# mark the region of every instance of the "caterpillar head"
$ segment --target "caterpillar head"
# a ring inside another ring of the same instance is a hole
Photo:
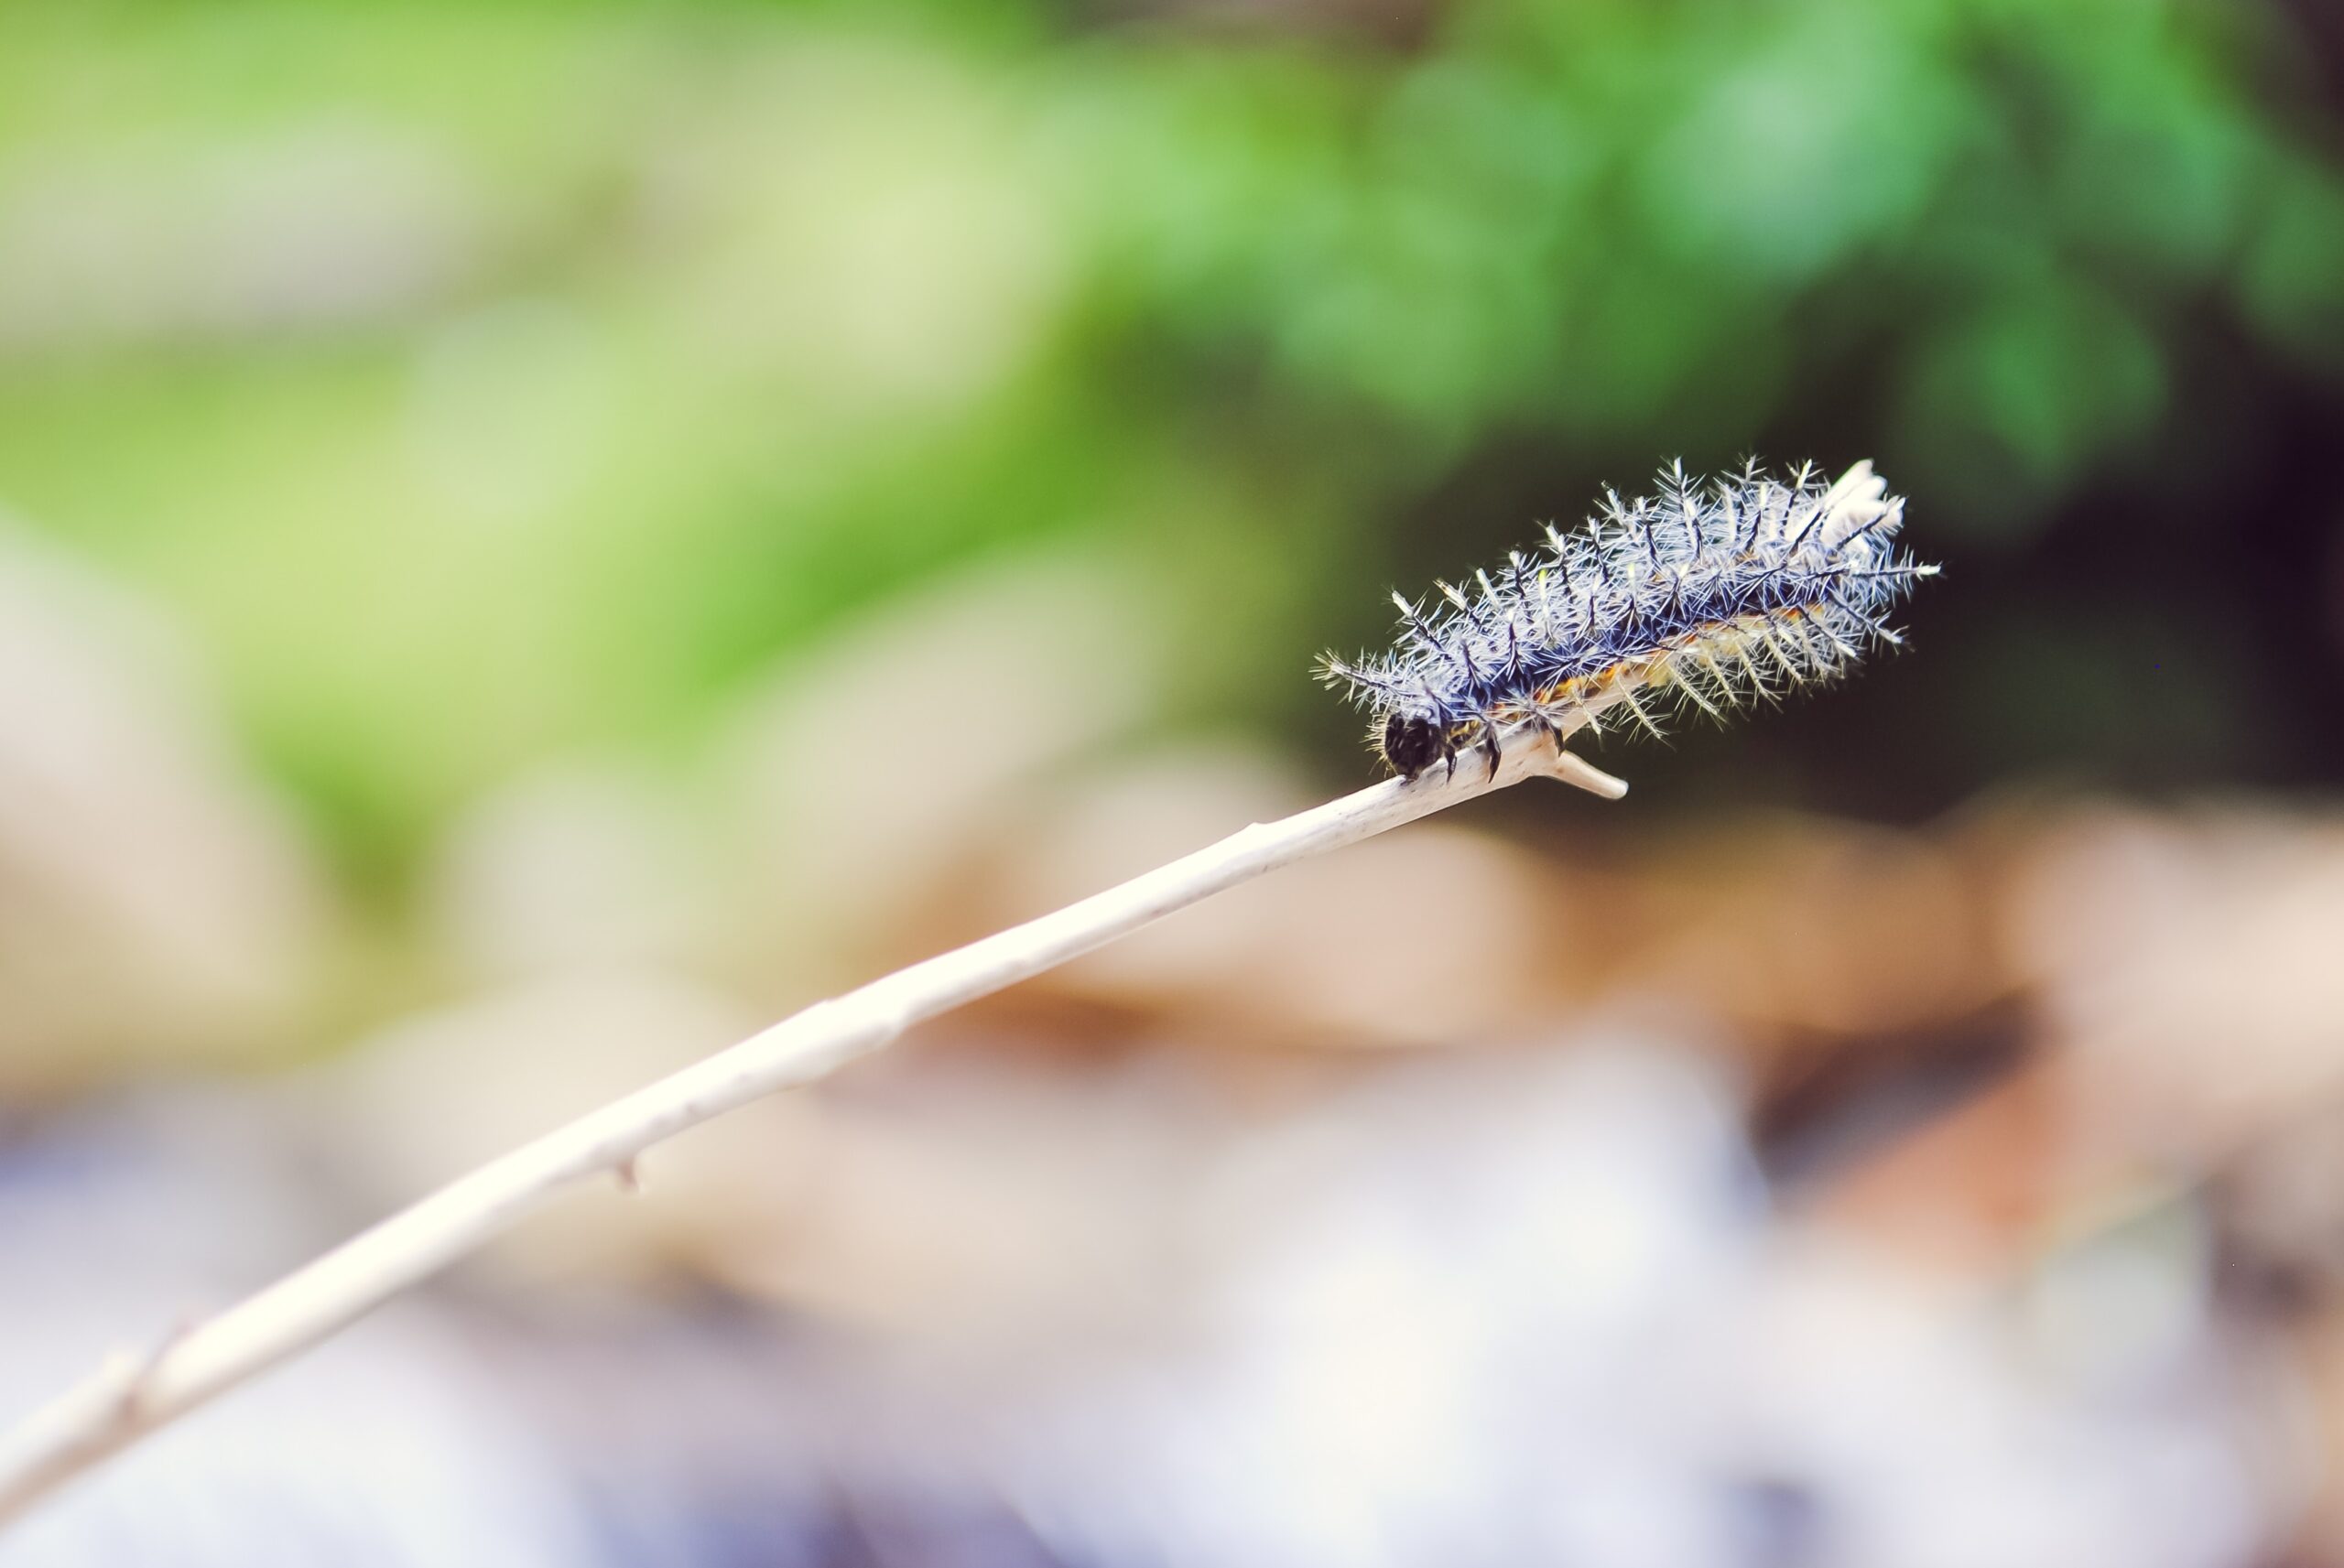
[[[1381,749],[1385,759],[1404,780],[1412,780],[1439,759],[1455,755],[1444,727],[1426,714],[1395,710],[1388,716],[1382,733]]]

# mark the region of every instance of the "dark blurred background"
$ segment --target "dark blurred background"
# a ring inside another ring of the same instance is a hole
[[[2324,0],[1105,0],[1093,4],[18,4],[0,9],[0,1420],[507,1144],[818,997],[1376,775],[1310,658],[1385,640],[1385,593],[1480,566],[1666,463],[1875,460],[1943,576],[1908,607],[1911,649],[1779,714],[1593,748],[1625,803],[1525,788],[1249,889],[924,1032],[891,1055],[655,1155],[641,1201],[586,1195],[434,1289],[164,1438],[0,1542],[0,1563],[425,1563],[2027,1568],[2344,1564],[2344,15]]]

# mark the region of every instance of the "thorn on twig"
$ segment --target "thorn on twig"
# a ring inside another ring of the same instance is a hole
[[[114,1420],[125,1426],[136,1425],[141,1418],[144,1399],[151,1384],[154,1373],[169,1353],[187,1338],[201,1318],[195,1312],[183,1312],[176,1323],[145,1351],[119,1350],[109,1359],[107,1377],[120,1385],[114,1395]]]
[[[613,1173],[620,1187],[629,1195],[640,1195],[644,1189],[639,1154],[628,1156],[617,1162],[613,1168]]]
[[[128,1426],[135,1423],[146,1376],[155,1358],[151,1351],[144,1355],[128,1350],[117,1350],[108,1355],[103,1374],[106,1381],[115,1385],[112,1404],[112,1419],[116,1425]]]

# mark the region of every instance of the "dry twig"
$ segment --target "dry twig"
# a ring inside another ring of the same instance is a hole
[[[1531,777],[1548,776],[1615,800],[1627,786],[1553,743],[1525,732],[1507,750],[1492,773],[1478,763],[1384,783],[1276,822],[1253,825],[1214,845],[1071,905],[816,1004],[732,1046],[483,1164],[224,1312],[178,1332],[146,1353],[120,1356],[0,1438],[0,1523],[149,1433],[332,1334],[401,1291],[436,1273],[567,1185],[591,1178],[631,1184],[639,1156],[651,1145],[761,1096],[806,1083],[884,1046],[914,1024],[1039,973],[1184,907],[1305,857],[1333,849]]]

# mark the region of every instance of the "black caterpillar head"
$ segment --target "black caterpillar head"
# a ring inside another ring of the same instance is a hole
[[[1397,710],[1388,716],[1381,737],[1381,749],[1387,762],[1405,779],[1413,779],[1440,759],[1453,754],[1444,728],[1426,715]]]

